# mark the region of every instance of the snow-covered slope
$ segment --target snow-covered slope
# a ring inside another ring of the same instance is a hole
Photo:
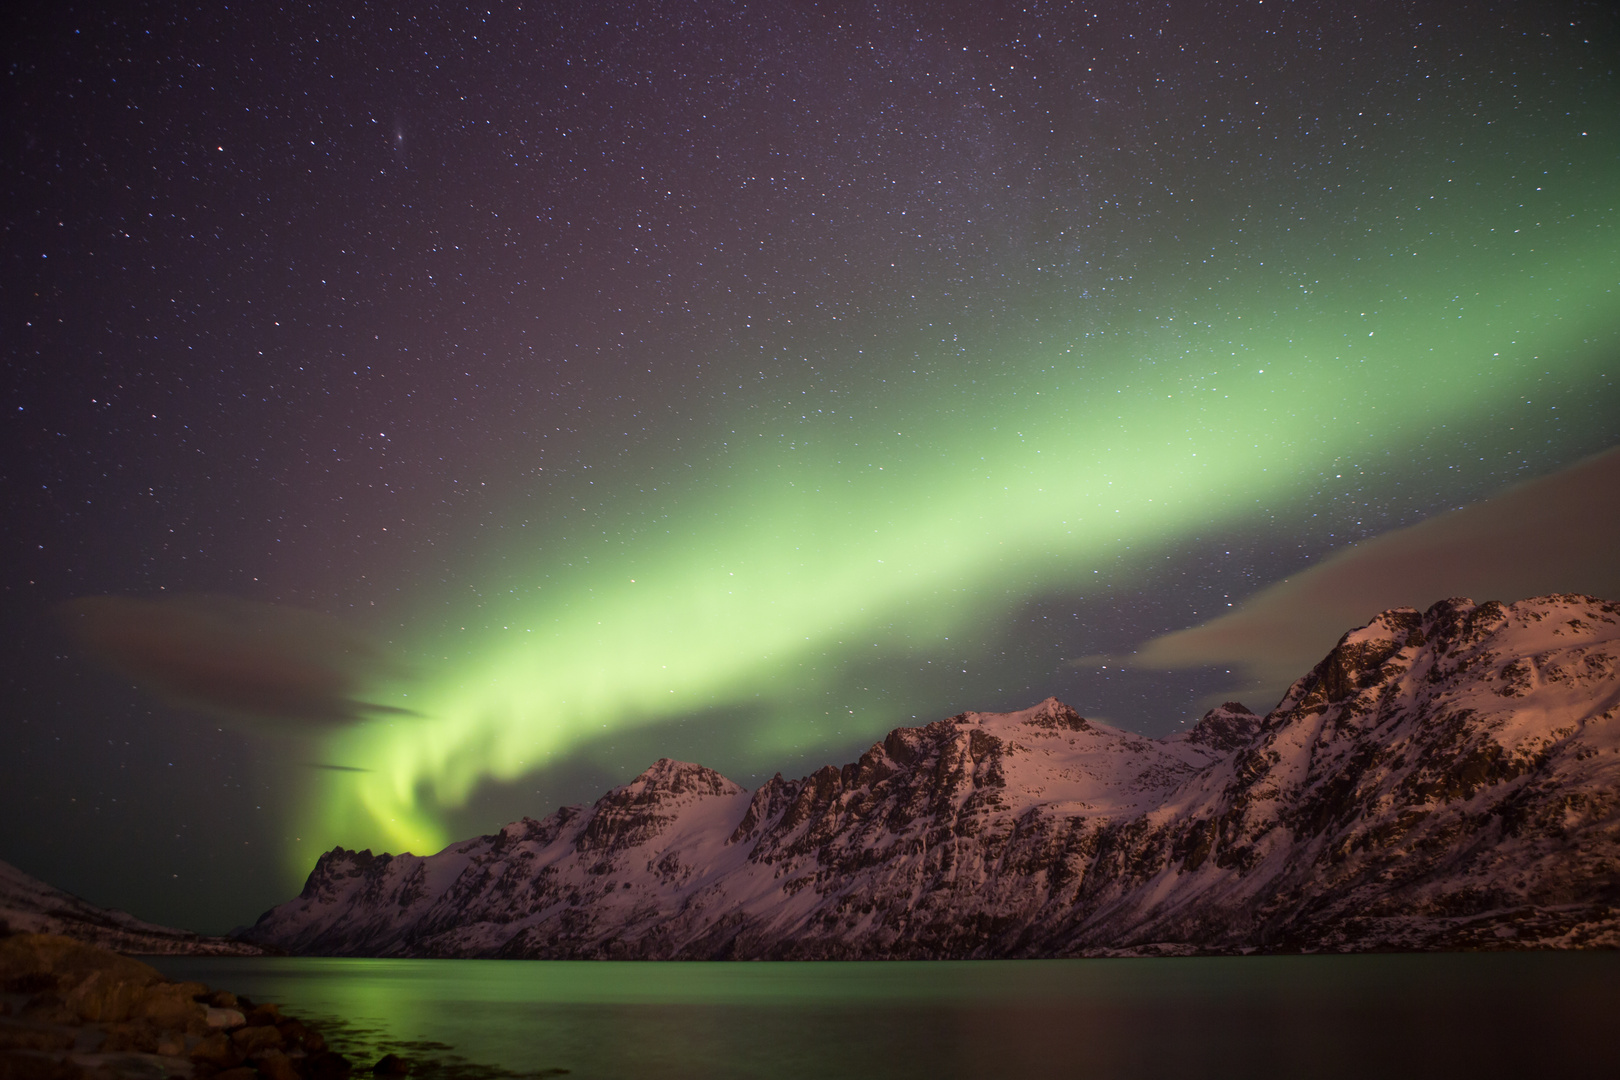
[[[360,955],[571,957],[980,957],[1249,950],[1620,946],[1620,606],[1583,596],[1547,596],[1511,605],[1448,599],[1423,612],[1399,608],[1352,632],[1263,719],[1232,703],[1211,712],[1191,731],[1155,741],[1084,719],[1052,698],[1017,714],[969,714],[891,733],[854,763],[746,791],[705,767],[664,760],[590,807],[568,807],[424,857],[334,850],[321,857],[301,896],[268,912],[247,936],[295,952]]]
[[[171,954],[217,955],[263,955],[264,949],[238,940],[201,936],[194,932],[147,923],[121,911],[99,907],[40,881],[0,860],[0,920],[10,933],[43,933],[69,937],[118,952],[146,955]]]

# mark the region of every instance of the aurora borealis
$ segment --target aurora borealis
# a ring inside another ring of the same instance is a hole
[[[1047,592],[1077,592],[1128,544],[1165,549],[1203,530],[1238,529],[1257,506],[1298,504],[1339,461],[1418,452],[1414,431],[1478,425],[1545,388],[1543,353],[1568,357],[1568,387],[1602,386],[1607,358],[1576,338],[1611,328],[1605,283],[1620,274],[1617,254],[1575,243],[1539,266],[1546,284],[1530,288],[1502,244],[1499,280],[1471,274],[1473,322],[1454,308],[1464,264],[1492,247],[1486,239],[1403,269],[1377,298],[1351,297],[1355,307],[1398,307],[1391,315],[1293,306],[1286,324],[1223,297],[1179,307],[1181,317],[1208,334],[1149,331],[1114,342],[1040,350],[977,401],[969,431],[936,430],[930,418],[954,411],[929,397],[837,421],[738,422],[725,488],[694,499],[677,476],[666,499],[638,500],[623,518],[606,515],[599,537],[540,545],[521,575],[497,575],[507,594],[467,612],[478,624],[436,673],[386,702],[421,710],[420,722],[390,720],[357,728],[334,749],[341,759],[379,763],[375,777],[331,781],[365,809],[342,805],[340,829],[371,814],[381,847],[433,850],[454,839],[417,811],[424,782],[436,801],[457,805],[486,777],[511,780],[615,726],[650,723],[749,702],[760,710],[748,754],[763,763],[801,746],[836,746],[842,733],[824,706],[857,662],[911,668],[954,653],[981,667],[986,625]],[[1550,296],[1583,314],[1525,341],[1512,328],[1536,323]],[[928,700],[928,687],[907,673],[897,680],[911,700]],[[1405,377],[1414,352],[1428,361],[1418,380]],[[1145,362],[1160,368],[1148,382],[1137,373]],[[1332,402],[1325,415],[1301,402]],[[1343,301],[1340,282],[1323,290]],[[664,527],[637,529],[648,516]]]
[[[87,896],[171,921],[223,926],[283,897],[324,847],[422,851],[623,782],[661,755],[703,761],[745,784],[848,759],[895,726],[1059,696],[1087,714],[1160,735],[1245,679],[1224,667],[1137,671],[1127,658],[1151,639],[1201,624],[1346,547],[1481,500],[1620,443],[1620,115],[1613,15],[1588,6],[1506,5],[1458,19],[1444,6],[1258,4],[975,7],[625,5],[386,14],[338,5],[285,18],[199,10],[138,25],[38,9],[11,50],[6,279],[9,598],[7,821],[1,857]],[[306,695],[282,720],[239,704],[292,646],[190,666],[184,694],[49,629],[59,605],[107,595],[170,607],[119,607],[139,641],[156,634],[140,611],[226,611],[292,628],[334,619],[389,653],[362,671],[300,653]]]

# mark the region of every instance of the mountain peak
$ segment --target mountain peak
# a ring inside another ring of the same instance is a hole
[[[1249,744],[1261,727],[1262,719],[1241,703],[1229,701],[1207,712],[1186,735],[1186,741],[1203,746],[1216,752],[1227,752]]]
[[[618,791],[635,793],[639,798],[692,795],[732,795],[745,790],[713,769],[698,764],[666,758],[661,758]]]
[[[1453,597],[1423,610],[1395,607],[1346,634],[1264,720],[1236,701],[1211,710],[1186,734],[1154,740],[1083,718],[1055,698],[1014,713],[969,713],[893,731],[854,762],[789,781],[778,775],[751,793],[701,765],[664,759],[588,807],[568,807],[423,859],[334,850],[316,867],[323,886],[266,914],[253,937],[304,953],[582,958],[961,958],[1209,951],[1620,946],[1620,919],[1607,869],[1620,858],[1620,604],[1561,594],[1507,605]]]
[[[1088,727],[1088,722],[1074,709],[1055,697],[1048,697],[1032,708],[1012,715],[1020,718],[1020,722],[1030,726],[1055,729],[1084,730]]]

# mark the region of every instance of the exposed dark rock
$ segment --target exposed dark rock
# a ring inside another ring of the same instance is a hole
[[[408,1062],[394,1054],[390,1053],[381,1057],[371,1068],[371,1073],[377,1076],[390,1077],[406,1076],[410,1071]]]
[[[664,760],[590,807],[570,807],[423,858],[334,851],[322,856],[299,898],[266,914],[249,936],[296,952],[355,955],[659,958],[987,957],[1254,950],[1620,946],[1614,867],[1620,856],[1620,609],[1591,597],[1551,596],[1509,605],[1446,599],[1427,610],[1393,609],[1348,634],[1263,718],[1234,702],[1211,711],[1187,733],[1153,741],[1083,718],[1055,699],[1006,715],[968,713],[891,733],[853,762],[792,781],[777,775],[750,793],[702,766]],[[436,895],[424,882],[449,881]]]
[[[282,1017],[274,1005],[259,1005],[247,1014],[212,1002],[244,1003],[234,996],[193,982],[171,982],[147,964],[62,936],[23,934],[0,938],[0,979],[7,995],[27,995],[14,1014],[9,999],[0,1022],[0,1078],[63,1077],[72,1080],[143,1080],[155,1076],[190,1076],[198,1080],[344,1080],[351,1071],[345,1058],[326,1052],[323,1038],[298,1019]],[[248,1015],[268,1021],[255,1026],[248,1024]]]

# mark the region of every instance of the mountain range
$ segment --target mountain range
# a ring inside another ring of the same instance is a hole
[[[120,910],[104,908],[31,877],[10,864],[0,860],[0,937],[10,933],[60,935],[121,953],[147,955],[263,955],[267,950],[249,943],[146,922]]]
[[[1154,740],[1083,717],[1054,698],[1013,714],[970,713],[891,732],[856,761],[747,790],[704,766],[664,759],[590,806],[569,806],[425,856],[334,849],[321,856],[300,896],[268,911],[244,936],[298,954],[373,956],[664,959],[972,958],[1320,951],[1620,947],[1620,605],[1588,596],[1550,595],[1510,604],[1455,599],[1386,611],[1348,634],[1263,717],[1234,702],[1209,712],[1190,730]]]

